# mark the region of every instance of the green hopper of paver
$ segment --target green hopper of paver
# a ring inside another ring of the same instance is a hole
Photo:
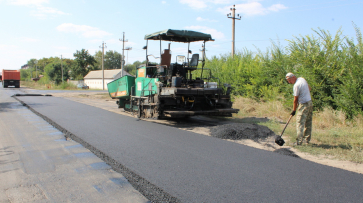
[[[135,85],[135,77],[126,75],[111,82],[107,84],[109,94],[112,99],[125,99],[130,98],[132,86],[133,88]]]

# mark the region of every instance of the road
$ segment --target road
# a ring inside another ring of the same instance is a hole
[[[171,127],[124,116],[87,105],[61,98],[51,97],[32,97],[28,96],[18,98],[32,109],[62,129],[73,139],[79,142],[105,161],[117,171],[122,172],[132,185],[151,201],[200,202],[363,202],[362,187],[363,176],[359,174],[267,151],[261,150],[215,138],[177,129]]]
[[[22,202],[123,202],[136,202],[145,203],[149,201],[136,190],[132,186],[122,174],[116,172],[106,163],[96,156],[89,150],[78,143],[71,140],[66,140],[64,134],[55,128],[10,96],[16,93],[23,93],[16,89],[10,88],[0,88],[0,203],[11,202],[15,203]]]

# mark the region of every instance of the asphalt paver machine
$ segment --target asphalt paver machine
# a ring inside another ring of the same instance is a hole
[[[124,76],[107,84],[110,97],[117,100],[118,107],[144,118],[181,117],[186,117],[200,115],[225,116],[228,117],[240,110],[233,109],[230,94],[231,88],[228,84],[224,84],[224,88],[220,87],[217,79],[213,78],[211,71],[204,67],[205,61],[205,43],[209,41],[214,41],[210,34],[187,30],[178,30],[168,29],[154,33],[145,36],[146,44],[144,48],[146,52],[146,64],[137,67],[136,73],[136,77],[128,76]],[[176,61],[171,63],[172,56],[170,47],[171,43],[188,43],[188,48],[183,55],[179,55],[175,57]],[[148,45],[150,40],[155,40],[160,41],[160,57],[156,57],[148,53]],[[202,42],[204,49],[203,58],[197,54],[191,54],[190,48],[190,43]],[[168,49],[161,50],[162,41],[169,41]],[[148,62],[151,56],[160,59],[160,62],[154,63]]]

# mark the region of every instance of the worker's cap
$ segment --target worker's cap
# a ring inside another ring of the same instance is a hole
[[[286,79],[290,78],[294,76],[296,76],[292,73],[290,72],[286,74]]]

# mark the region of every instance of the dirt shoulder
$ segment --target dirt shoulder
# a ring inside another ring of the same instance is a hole
[[[227,127],[234,126],[245,127],[242,129],[236,131],[242,134],[244,130],[251,133],[255,133],[256,135],[254,139],[226,139],[226,140],[256,148],[275,152],[304,159],[321,164],[330,166],[358,173],[363,174],[363,164],[359,164],[347,161],[343,161],[331,159],[329,157],[315,156],[301,152],[296,149],[285,144],[282,148],[274,143],[274,136],[261,136],[266,134],[266,127],[264,126],[255,125],[251,126],[251,121],[256,120],[265,120],[268,118],[244,118],[239,120],[233,119],[213,118],[201,116],[197,116],[188,119],[178,120],[168,119],[170,120],[161,120],[147,119],[147,121],[175,127],[180,129],[202,134],[208,136],[212,136],[212,132],[216,133],[216,129],[224,127],[227,129]],[[52,95],[56,97],[62,97],[74,101],[103,109],[126,116],[134,117],[134,116],[117,108],[116,101],[111,99],[108,94],[91,92],[85,92],[83,93],[53,93]],[[257,139],[259,137],[264,139]]]

